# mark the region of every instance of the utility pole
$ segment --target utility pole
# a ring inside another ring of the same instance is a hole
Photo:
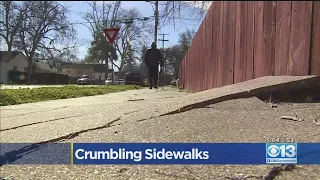
[[[108,60],[105,56],[105,53],[102,53],[103,57],[103,59],[101,63],[103,68],[103,60],[104,60],[107,67],[107,71],[105,73],[105,80],[107,80],[108,76],[108,71],[109,69],[108,64]],[[103,28],[107,27],[106,26],[105,17],[105,5],[103,0],[103,13],[102,11],[103,15],[103,20],[102,18],[103,22]],[[101,74],[100,76],[100,81],[101,79]]]
[[[157,0],[155,3],[155,32],[154,37],[154,41],[157,45],[157,41],[158,29],[159,17],[158,2]]]
[[[170,40],[166,40],[164,39],[165,35],[170,35],[168,34],[160,34],[158,35],[162,35],[162,39],[157,39],[160,41],[162,41],[163,57],[164,65],[163,69],[164,67],[163,72],[163,86],[165,82],[166,69],[165,66],[166,68],[165,58],[164,43],[165,41],[169,41]]]

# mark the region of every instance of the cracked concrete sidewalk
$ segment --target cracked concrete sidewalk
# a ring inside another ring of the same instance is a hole
[[[267,86],[295,81],[311,77],[290,77],[284,78],[266,77],[246,82],[188,95],[177,91],[156,91],[145,90],[138,92],[126,92],[123,96],[113,99],[102,96],[88,98],[88,101],[78,98],[71,101],[64,100],[63,104],[55,103],[47,103],[47,107],[36,104],[28,109],[28,105],[18,106],[24,111],[17,114],[11,111],[16,107],[7,107],[5,117],[7,118],[0,132],[2,142],[28,142],[55,141],[66,140],[63,142],[265,142],[267,137],[274,137],[274,131],[278,132],[277,137],[283,138],[294,137],[295,142],[319,142],[320,137],[319,128],[312,121],[315,115],[320,112],[320,104],[280,104],[276,111],[256,98],[230,100],[236,97],[248,96],[248,92]],[[272,166],[164,166],[46,166],[5,166],[1,167],[2,176],[18,179],[143,179],[264,179],[272,170]],[[274,179],[320,179],[319,166],[297,166],[293,170],[277,175]],[[306,117],[303,122],[285,121],[278,118],[282,115],[291,115],[295,113],[300,117]],[[44,112],[38,112],[36,108],[46,110],[57,108],[46,117]],[[81,115],[82,111],[84,116],[62,119],[68,114]],[[144,97],[142,101],[127,101],[131,99],[140,99]],[[151,99],[156,96],[158,100],[154,103]],[[211,104],[213,99],[220,103]],[[16,122],[12,122],[16,117],[20,119]],[[49,122],[43,122],[43,118],[48,119]],[[32,173],[27,174],[27,170]]]

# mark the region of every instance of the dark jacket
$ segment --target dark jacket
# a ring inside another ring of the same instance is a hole
[[[163,62],[162,55],[159,49],[153,48],[149,49],[148,49],[145,55],[144,60],[147,67],[154,66],[158,66],[160,63],[160,65],[162,68],[164,64]]]

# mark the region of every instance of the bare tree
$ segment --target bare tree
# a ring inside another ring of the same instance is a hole
[[[119,33],[118,37],[115,43],[115,46],[120,58],[120,65],[118,66],[119,72],[123,72],[122,71],[125,65],[135,64],[135,62],[129,62],[131,61],[135,61],[140,59],[136,56],[140,51],[143,45],[147,43],[150,39],[150,34],[153,33],[153,29],[152,25],[148,22],[137,20],[136,20],[132,22],[134,23],[125,23],[121,25],[121,29]],[[123,9],[121,10],[122,14],[120,16],[121,19],[137,19],[143,17],[137,9],[133,8],[134,9],[127,10]],[[120,73],[120,76],[122,76],[122,73]]]
[[[107,63],[109,58],[112,58],[114,60],[117,60],[116,52],[112,45],[107,41],[103,31],[104,28],[108,27],[112,27],[117,25],[116,18],[120,9],[121,1],[103,3],[102,6],[97,3],[97,1],[90,1],[86,3],[90,6],[90,10],[83,15],[83,19],[87,22],[81,23],[88,28],[92,32],[93,39],[91,42],[91,46],[88,50],[88,54],[84,60],[84,62],[97,63]],[[111,57],[109,57],[110,55],[111,52]],[[115,65],[113,60],[112,62]]]
[[[35,58],[46,57],[54,57],[58,53],[60,53],[70,48],[75,48],[73,47],[66,47],[62,44],[69,44],[71,40],[75,37],[76,33],[68,19],[67,14],[69,10],[58,2],[52,1],[25,1],[21,4],[30,9],[26,14],[26,18],[21,24],[19,32],[19,36],[18,40],[14,44],[14,46],[22,50],[26,56],[28,60],[28,71],[27,84],[31,83],[32,65]]]
[[[181,22],[186,21],[199,21],[205,14],[205,13],[210,6],[212,2],[213,1],[164,1],[160,3],[159,18],[161,27],[164,26],[171,24],[176,25],[177,21]]]
[[[126,64],[130,64],[127,59],[131,59],[134,60],[138,58],[134,55],[140,50],[141,45],[147,42],[148,39],[153,30],[152,26],[146,22],[137,20],[134,19],[143,17],[137,9],[132,9],[128,10],[121,8],[121,1],[111,2],[105,3],[104,6],[99,5],[96,1],[88,2],[90,6],[90,10],[86,12],[83,17],[86,22],[84,25],[89,28],[92,34],[94,40],[92,41],[91,46],[88,51],[88,55],[86,59],[87,62],[96,62],[104,57],[105,61],[109,57],[108,52],[111,52],[113,60],[110,62],[121,72]],[[107,27],[120,27],[120,31],[117,36],[117,38],[114,43],[114,45],[112,45],[106,41],[106,37],[102,38],[103,33],[103,29]],[[133,19],[134,23],[126,23],[128,19]],[[120,62],[116,64],[117,61],[114,61],[117,58]],[[115,50],[114,52],[112,48]]]
[[[21,26],[22,22],[26,19],[26,15],[30,10],[28,7],[29,4],[24,4],[22,5],[17,2],[13,1],[1,1],[0,4],[0,9],[3,9],[2,14],[4,18],[0,18],[0,28],[1,26],[0,33],[0,38],[4,39],[7,46],[8,51],[11,52],[13,45],[14,42],[17,37],[18,33],[21,28]]]
[[[104,25],[110,27],[114,26],[116,22],[115,20],[118,15],[121,4],[121,1],[109,2],[105,4],[105,2],[102,6],[98,4],[98,1],[89,1],[86,3],[90,6],[90,10],[86,12],[83,16],[83,19],[87,22],[85,23],[81,23],[85,26],[91,31],[93,37],[97,35],[99,33],[103,33]],[[88,23],[89,25],[86,24]]]

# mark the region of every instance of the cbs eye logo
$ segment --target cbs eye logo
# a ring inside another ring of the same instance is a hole
[[[277,157],[280,153],[280,149],[275,145],[271,145],[271,147],[270,145],[268,149],[267,152],[268,150],[268,155],[271,157]]]
[[[267,153],[269,157],[274,158],[280,157],[283,158],[292,158],[296,157],[297,152],[296,151],[296,145],[294,144],[286,144],[282,145],[281,144],[277,145],[271,145],[267,147]]]

